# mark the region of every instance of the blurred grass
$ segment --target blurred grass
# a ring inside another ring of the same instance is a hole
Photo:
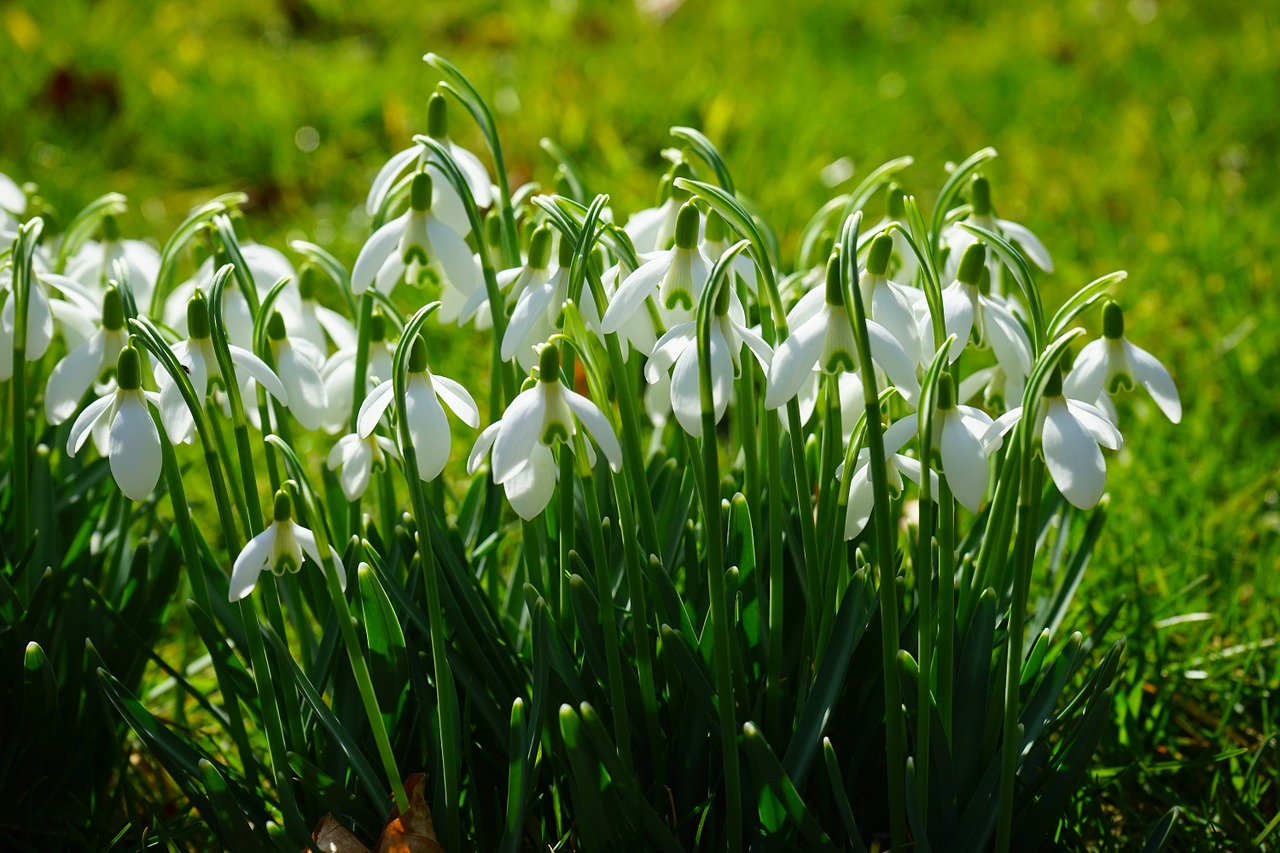
[[[514,183],[552,177],[537,140],[550,135],[579,159],[594,191],[609,191],[619,215],[651,204],[669,125],[697,125],[722,148],[739,184],[793,247],[798,230],[830,193],[818,173],[838,157],[851,157],[860,175],[891,156],[916,156],[905,182],[928,203],[944,177],[942,164],[990,143],[1002,153],[991,175],[1001,215],[1030,225],[1052,250],[1059,269],[1047,284],[1051,305],[1082,283],[1119,267],[1131,273],[1120,291],[1131,338],[1169,363],[1187,404],[1184,422],[1175,428],[1139,398],[1121,412],[1129,449],[1110,461],[1111,519],[1080,598],[1079,628],[1126,597],[1121,629],[1130,637],[1128,694],[1116,698],[1121,722],[1103,748],[1091,794],[1079,800],[1079,837],[1118,847],[1136,845],[1169,805],[1185,810],[1173,850],[1246,849],[1278,812],[1275,691],[1280,665],[1274,643],[1280,594],[1280,408],[1275,391],[1280,305],[1273,255],[1280,228],[1280,11],[1274,3],[1090,2],[1009,4],[880,2],[862,11],[820,1],[689,4],[660,21],[619,2],[343,4],[332,0],[165,2],[19,0],[0,9],[1,172],[34,182],[65,223],[88,200],[113,189],[133,199],[125,231],[162,241],[191,206],[229,188],[249,192],[252,235],[277,247],[293,236],[316,240],[350,263],[368,231],[361,201],[379,164],[423,128],[425,100],[435,80],[419,57],[430,49],[458,64],[495,106]],[[471,338],[452,334],[434,356],[470,375]],[[481,141],[454,109],[455,137],[473,148]]]

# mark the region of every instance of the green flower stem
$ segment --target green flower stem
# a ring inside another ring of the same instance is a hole
[[[592,499],[591,493],[593,474],[588,466],[585,441],[580,430],[575,436],[573,454],[577,461],[579,477],[582,483],[593,552],[597,558],[593,568],[597,589],[599,620],[604,642],[610,701],[614,725],[614,734],[620,758],[627,772],[632,773],[634,766],[632,753],[629,715],[621,659],[612,574],[609,569],[606,544],[603,535],[603,523],[598,502]],[[561,482],[560,488],[572,487],[570,483]]]
[[[815,612],[811,607],[809,616],[819,622],[818,639],[814,650],[815,660],[819,660],[834,624],[836,597],[830,594],[834,589],[836,555],[843,551],[843,536],[837,532],[836,509],[839,485],[835,470],[841,459],[843,442],[838,375],[824,375],[826,403],[820,461],[818,517],[819,544],[822,563],[809,570],[810,584],[817,590],[821,608]]]
[[[1011,843],[1019,748],[1020,682],[1027,601],[1034,562],[1043,474],[1043,469],[1034,465],[1034,450],[1032,446],[1031,425],[1034,421],[1034,411],[1031,421],[1024,420],[1018,425],[1021,438],[1019,449],[1022,486],[1018,500],[1018,525],[1013,564],[1014,581],[1005,651],[1006,668],[1005,699],[1001,754],[1000,806],[996,846],[997,853],[1008,853]]]
[[[367,291],[359,297],[359,315],[357,319],[357,340],[353,384],[352,403],[349,424],[350,432],[354,434],[357,430],[358,413],[366,395],[368,379],[368,363],[374,303],[374,297]],[[347,531],[359,535],[361,515],[361,497],[357,498],[349,503]],[[384,531],[384,535],[391,535],[389,530]]]
[[[974,566],[974,580],[971,586],[961,587],[960,625],[967,629],[981,592],[991,585],[991,573],[994,565],[1002,571],[1012,533],[1019,485],[1022,481],[1022,467],[1019,463],[1014,444],[1010,442],[1000,464],[995,492],[988,514],[988,518]],[[997,591],[1003,591],[1004,585],[1002,580]]]
[[[220,413],[211,399],[206,405],[207,421],[209,430],[213,437],[213,457],[216,461],[216,469],[231,472],[234,467],[229,447],[220,423]],[[245,532],[243,541],[239,536],[234,525],[229,526],[224,518],[224,535],[231,531],[225,542],[229,551],[237,551],[242,543],[254,534],[246,503],[242,500],[232,501],[226,479],[221,480],[222,499],[226,501],[229,510],[230,506],[234,505],[241,526]],[[206,461],[210,462],[210,453],[206,450]]]
[[[32,257],[43,227],[43,218],[36,217],[20,227],[13,255],[13,268],[12,298],[14,302],[14,323],[11,395],[13,427],[13,477],[14,495],[19,497],[14,503],[15,532],[19,549],[25,548],[30,538],[30,510],[29,505],[31,450],[28,446],[27,427],[26,347],[28,334],[28,306],[32,284]]]
[[[955,542],[955,503],[947,478],[942,477],[939,486],[939,511],[937,545],[938,554],[939,616],[937,666],[937,700],[944,736],[950,744],[952,735],[953,684],[954,678],[954,645],[956,625],[955,578],[954,556]]]
[[[882,664],[884,673],[887,765],[892,847],[897,848],[906,844],[905,782],[906,734],[899,679],[895,677],[900,646],[899,607],[894,559],[897,544],[892,523],[880,406],[869,343],[865,310],[858,281],[856,254],[857,234],[861,219],[860,211],[845,221],[842,236],[842,280],[846,293],[845,306],[856,337],[866,410],[866,433],[870,455],[869,461],[874,498],[874,522],[875,564],[879,577],[882,636]]]

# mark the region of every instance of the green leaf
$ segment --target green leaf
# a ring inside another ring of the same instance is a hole
[[[222,841],[231,849],[242,850],[262,849],[264,840],[248,824],[249,817],[242,806],[233,795],[225,779],[214,764],[206,759],[200,759],[198,764],[205,790],[218,824],[223,831]],[[255,825],[262,831],[264,823],[260,820],[255,820]]]
[[[1175,805],[1159,820],[1149,835],[1143,849],[1143,853],[1160,853],[1172,835],[1173,829],[1181,813],[1181,809]]]
[[[833,796],[850,844],[850,848],[856,853],[867,853],[853,814],[835,752],[829,738],[823,738],[824,761]]]
[[[743,727],[742,742],[756,780],[758,810],[763,828],[768,835],[779,833],[788,820],[798,828],[805,839],[807,849],[834,851],[836,849],[810,812],[762,734],[753,723],[747,722]]]
[[[728,168],[718,150],[704,134],[692,127],[675,126],[670,129],[670,134],[683,142],[711,167],[716,175],[717,181],[725,191],[732,195],[736,195],[734,185]]]

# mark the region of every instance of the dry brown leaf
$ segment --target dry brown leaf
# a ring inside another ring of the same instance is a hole
[[[404,782],[409,801],[409,809],[402,817],[394,807],[374,853],[445,853],[437,838],[430,810],[425,801],[425,773],[416,773]]]
[[[369,849],[330,814],[326,814],[313,831],[312,837],[316,844],[317,848],[325,853],[369,853]]]

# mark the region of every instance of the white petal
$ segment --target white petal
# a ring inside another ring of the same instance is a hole
[[[640,309],[646,299],[655,292],[660,282],[671,266],[674,255],[670,252],[664,252],[654,259],[642,265],[627,277],[613,296],[601,321],[601,328],[605,334],[616,333],[633,314]]]
[[[315,562],[317,566],[324,570],[323,563],[313,531],[294,522],[290,521],[294,537],[301,546],[303,552]],[[339,553],[331,546],[329,552],[336,570],[341,590],[346,592],[346,573]]]
[[[995,420],[982,436],[982,442],[988,454],[992,453],[1000,447],[1005,434],[1014,427],[1023,414],[1023,408],[1018,406],[1005,413]]]
[[[273,396],[282,403],[288,405],[292,402],[284,384],[277,374],[264,362],[251,352],[239,346],[229,345],[231,360],[238,372],[251,377],[266,389]],[[285,369],[283,362],[280,369]],[[193,381],[195,376],[193,369]]]
[[[965,508],[974,513],[979,511],[988,486],[989,472],[987,456],[979,437],[983,433],[971,431],[960,412],[953,409],[941,419],[941,435],[940,448],[944,473],[955,497]],[[980,428],[981,422],[974,419],[973,423]],[[935,421],[935,429],[940,425]]]
[[[653,251],[660,248],[657,244],[658,235],[669,212],[669,205],[665,204],[659,207],[645,209],[637,212],[630,217],[623,229],[631,239],[636,251],[641,253]]]
[[[244,547],[234,562],[229,587],[229,600],[233,602],[241,600],[251,593],[261,572],[265,568],[273,553],[278,530],[278,523],[273,523],[265,530],[251,539]]]
[[[694,323],[682,323],[670,329],[656,341],[644,369],[646,379],[651,385],[659,381],[661,376],[667,373],[686,348],[695,345],[696,328]]]
[[[442,222],[432,216],[427,219],[426,228],[431,245],[450,284],[465,295],[469,295],[474,291],[483,287],[481,273],[476,257],[461,236]]]
[[[321,305],[316,304],[314,308],[316,319],[338,349],[357,345],[358,337],[353,325],[346,317]]]
[[[772,362],[774,351],[761,335],[753,329],[739,323],[735,322],[732,326],[748,348],[755,356],[763,368],[767,371]]]
[[[555,294],[555,285],[548,281],[540,286],[522,293],[512,314],[501,344],[500,356],[505,361],[511,360],[524,343],[531,347],[537,341],[530,340],[531,333],[535,331],[538,321],[544,318]]]
[[[354,501],[361,497],[367,489],[370,482],[372,470],[372,451],[368,444],[357,437],[354,448],[344,461],[338,479],[344,494],[349,501]]]
[[[44,405],[47,422],[52,425],[61,424],[75,413],[82,397],[101,372],[105,339],[105,333],[99,332],[59,361],[50,374],[45,391]]]
[[[546,395],[540,383],[517,395],[502,417],[503,426],[494,443],[491,462],[494,481],[501,484],[521,466],[527,462],[532,451],[542,437],[546,404]]]
[[[920,351],[919,330],[914,311],[908,298],[900,287],[892,282],[885,281],[874,288],[872,299],[872,319],[890,332],[899,342],[909,357],[916,362],[920,361]]]
[[[562,392],[565,401],[571,410],[583,424],[587,431],[600,447],[615,472],[620,471],[622,464],[622,452],[614,429],[600,409],[589,399],[565,387]]]
[[[909,415],[889,425],[883,432],[883,441],[886,459],[896,454],[914,437],[918,434],[918,417],[914,415]]]
[[[302,426],[309,430],[319,429],[324,422],[328,400],[324,384],[316,368],[285,340],[276,345],[276,359],[287,396],[289,410]]]
[[[702,411],[696,345],[690,344],[677,360],[671,376],[670,391],[671,406],[678,422],[685,432],[698,439],[703,435],[701,415]]]
[[[554,493],[557,471],[554,458],[549,448],[539,443],[535,443],[527,460],[512,476],[503,483],[508,501],[523,520],[530,521],[545,509]]]
[[[887,375],[909,403],[919,395],[919,383],[916,373],[916,361],[910,357],[896,338],[879,324],[871,321],[867,321],[868,340],[873,360]]]
[[[119,409],[111,426],[108,452],[112,474],[124,495],[134,501],[143,501],[152,493],[159,479],[162,466],[162,456],[158,430],[142,398],[134,393],[124,392]]]
[[[423,151],[423,147],[416,144],[395,154],[383,165],[372,182],[366,202],[366,212],[371,217],[376,215],[390,189],[405,170]]]
[[[102,418],[116,398],[115,390],[97,399],[83,410],[72,426],[67,443],[67,455],[72,458],[78,453],[87,439],[96,423]]]
[[[1094,439],[1098,444],[1111,450],[1118,450],[1123,444],[1123,439],[1121,434],[1104,412],[1092,404],[1069,399],[1065,402],[1071,414],[1079,423]]]
[[[346,434],[332,448],[326,459],[326,467],[331,470],[335,470],[345,464],[352,454],[355,447],[361,440],[357,434]]]
[[[1045,460],[1055,484],[1069,502],[1077,508],[1088,509],[1097,504],[1105,488],[1105,463],[1097,444],[1070,412],[1067,405],[1057,402],[1045,401],[1048,407],[1043,430],[1042,443]]]
[[[19,217],[25,213],[27,204],[26,196],[19,185],[6,175],[0,172],[0,208]]]
[[[1007,374],[1029,376],[1032,366],[1031,345],[1024,329],[1014,316],[1002,305],[994,300],[984,298],[982,302],[988,340],[997,358]]]
[[[469,188],[478,207],[483,208],[489,207],[491,203],[492,183],[484,166],[477,156],[468,150],[450,141],[447,148],[466,179]]]
[[[1180,422],[1182,414],[1182,407],[1177,389],[1168,370],[1151,354],[1126,340],[1124,342],[1127,355],[1138,380],[1148,391],[1163,413],[1175,424]]]
[[[434,390],[421,375],[410,377],[406,393],[404,417],[416,452],[418,473],[422,480],[429,481],[440,475],[447,461],[451,444],[448,422]]]
[[[474,475],[479,468],[482,461],[488,454],[502,426],[502,422],[498,421],[485,428],[478,437],[468,457],[467,470],[469,475]]]
[[[395,251],[408,220],[408,212],[379,228],[364,245],[357,258],[352,274],[352,292],[357,295],[363,293],[372,283],[385,262]]]
[[[865,527],[874,509],[874,494],[870,478],[869,465],[864,464],[855,468],[851,482],[845,521],[844,540],[850,540],[856,537]]]
[[[436,393],[441,401],[464,423],[471,428],[478,428],[480,420],[480,414],[477,406],[473,398],[464,386],[452,379],[439,375],[433,375],[433,382]]]
[[[768,409],[777,409],[796,395],[815,367],[826,335],[826,312],[816,316],[792,331],[791,335],[776,348],[769,372],[764,406]]]
[[[1030,260],[1043,271],[1050,273],[1054,271],[1053,262],[1047,250],[1041,241],[1025,226],[1007,220],[999,219],[995,223],[1007,238],[1018,243]]]
[[[380,384],[369,393],[361,405],[357,417],[357,434],[360,438],[364,438],[373,433],[387,408],[394,398],[394,384],[390,379]]]
[[[1077,356],[1070,372],[1064,380],[1063,387],[1065,394],[1072,398],[1090,401],[1096,400],[1103,392],[1108,370],[1108,347],[1106,338],[1098,338],[1085,345]]]

